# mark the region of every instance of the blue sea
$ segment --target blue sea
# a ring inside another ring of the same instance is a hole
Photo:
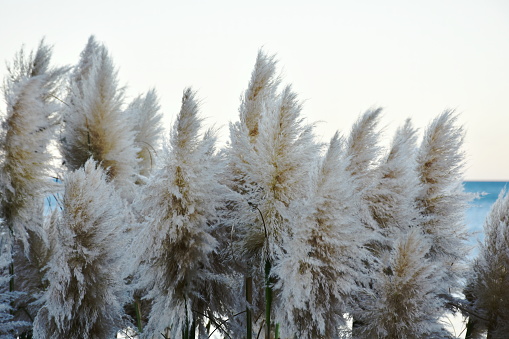
[[[466,221],[468,228],[471,232],[474,232],[472,241],[473,245],[477,245],[477,240],[483,240],[483,229],[484,221],[492,205],[497,199],[501,190],[508,186],[509,189],[509,182],[495,181],[496,182],[482,181],[467,181],[463,183],[465,191],[480,194],[479,198],[471,202],[468,211],[467,209]]]

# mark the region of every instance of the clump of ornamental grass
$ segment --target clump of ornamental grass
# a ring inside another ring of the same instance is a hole
[[[390,242],[398,237],[400,232],[405,232],[411,227],[416,225],[420,214],[415,201],[420,189],[420,184],[416,167],[416,155],[417,151],[416,142],[416,131],[412,126],[411,121],[407,120],[404,125],[397,130],[388,153],[382,160],[377,168],[379,178],[372,195],[367,197],[372,215],[376,223],[383,238],[383,245],[391,247]]]
[[[109,180],[114,180],[117,187],[129,192],[130,188],[135,180],[138,148],[134,146],[135,133],[132,129],[130,116],[123,110],[124,98],[124,88],[119,86],[115,66],[105,46],[98,44],[92,36],[81,55],[81,59],[71,78],[63,116],[62,144],[61,149],[68,170],[75,170],[83,166],[88,159],[92,158],[96,161],[106,170]]]
[[[266,337],[271,330],[271,299],[277,300],[277,295],[272,296],[272,280],[277,279],[270,268],[276,264],[284,252],[284,247],[294,231],[291,222],[291,203],[306,197],[310,190],[310,179],[320,148],[314,141],[313,126],[305,124],[301,115],[302,107],[290,85],[278,92],[279,79],[275,75],[275,62],[273,57],[259,53],[248,89],[240,109],[240,121],[230,125],[231,146],[227,150],[228,165],[232,171],[229,179],[233,190],[239,194],[236,204],[236,213],[232,213],[235,224],[235,247],[245,264],[246,286],[255,282],[252,292],[254,298],[248,297],[248,302],[254,311],[265,308]]]
[[[52,157],[48,149],[54,135],[54,130],[58,120],[57,112],[61,106],[57,98],[62,77],[68,71],[67,67],[50,67],[52,48],[41,41],[36,51],[27,55],[23,48],[17,53],[12,64],[7,66],[8,74],[4,81],[3,91],[7,108],[6,113],[2,117],[2,128],[0,134],[0,214],[1,218],[0,233],[2,240],[2,253],[5,260],[11,261],[3,273],[9,279],[1,295],[9,300],[5,306],[9,309],[11,324],[1,328],[11,330],[21,324],[30,324],[39,307],[35,302],[45,287],[42,281],[43,272],[50,250],[47,238],[44,217],[44,198],[57,188],[50,178],[53,172]],[[18,334],[24,332],[27,326],[16,329]]]
[[[275,314],[276,321],[281,323],[282,333],[289,336],[293,334],[303,338],[331,338],[340,337],[341,327],[345,325],[350,295],[358,277],[353,262],[361,262],[363,251],[362,225],[353,216],[356,208],[353,189],[348,180],[349,175],[345,167],[343,141],[336,132],[329,145],[327,152],[317,168],[312,180],[313,189],[307,198],[292,205],[293,237],[286,243],[285,252],[274,271],[279,278],[275,286],[276,293],[280,294],[280,301],[276,307]]]
[[[351,181],[354,186],[357,196],[361,203],[358,213],[358,218],[364,223],[366,227],[372,230],[376,229],[375,222],[372,217],[367,200],[372,194],[375,189],[379,174],[377,168],[382,149],[379,144],[380,133],[377,129],[382,112],[381,108],[368,110],[358,118],[352,127],[349,135],[346,141],[345,150],[346,171],[350,173]]]
[[[414,229],[418,224],[420,216],[415,200],[420,188],[416,167],[415,155],[417,150],[416,145],[416,132],[408,119],[405,124],[397,130],[388,153],[384,156],[375,170],[379,179],[366,200],[374,222],[377,227],[376,230],[380,236],[377,241],[370,243],[370,249],[375,259],[376,265],[372,265],[370,274],[372,281],[363,292],[357,295],[355,311],[351,312],[356,320],[356,331],[363,331],[367,328],[384,328],[385,324],[379,324],[380,316],[373,312],[366,312],[372,305],[371,296],[384,294],[385,292],[378,289],[385,287],[377,283],[373,277],[388,279],[386,275],[392,275],[392,263],[386,258],[394,254],[397,239],[401,238],[408,232]],[[391,299],[380,298],[376,301],[380,304]],[[409,314],[419,311],[417,310],[409,309]],[[380,306],[389,309],[392,305]],[[371,319],[371,314],[376,317]]]
[[[56,112],[60,107],[55,98],[58,93],[58,86],[67,69],[66,67],[50,68],[52,49],[42,41],[36,52],[26,56],[23,49],[17,54],[13,65],[8,67],[9,76],[5,79],[3,90],[8,110],[2,119],[2,128],[0,136],[0,200],[1,208],[0,213],[3,219],[3,224],[15,238],[21,240],[26,252],[29,247],[28,240],[29,236],[28,232],[42,232],[40,227],[34,227],[30,221],[33,217],[34,211],[39,211],[45,197],[53,188],[50,178],[52,168],[51,163],[52,156],[47,148],[53,138],[54,128],[57,122]]]
[[[357,329],[357,335],[361,338],[378,338],[415,339],[427,337],[433,337],[441,333],[438,337],[445,335],[443,328],[439,323],[440,313],[436,311],[440,308],[440,301],[435,296],[436,287],[440,278],[439,269],[427,256],[429,249],[429,242],[416,228],[406,234],[402,234],[400,238],[394,242],[394,249],[388,253],[381,262],[387,268],[383,271],[376,271],[373,281],[374,288],[370,290],[365,290],[363,310],[356,315],[361,327]]]
[[[473,316],[469,320],[470,329],[469,334],[475,332],[479,333],[486,332],[489,338],[501,338],[505,337],[509,328],[509,307],[507,302],[509,298],[509,255],[508,251],[509,245],[509,195],[505,188],[499,195],[485,220],[484,229],[485,239],[480,245],[479,253],[473,264],[472,271],[467,289],[468,297],[477,313],[483,317]]]
[[[417,155],[417,170],[421,185],[421,191],[417,198],[417,203],[423,218],[419,226],[430,240],[431,245],[428,257],[443,269],[443,281],[441,293],[449,294],[454,292],[458,292],[465,273],[465,260],[469,251],[469,247],[465,245],[469,235],[466,228],[465,217],[465,210],[473,196],[464,191],[463,183],[464,159],[465,155],[462,149],[464,131],[462,127],[456,125],[458,117],[453,111],[447,110],[434,119],[426,130]]]
[[[450,294],[459,290],[467,251],[463,216],[469,197],[461,188],[464,157],[461,148],[464,134],[453,111],[446,111],[430,124],[418,149],[414,131],[409,122],[399,129],[387,154],[383,155],[378,127],[382,109],[370,109],[357,120],[345,142],[336,134],[327,148],[314,140],[313,129],[301,115],[302,106],[291,86],[281,88],[275,58],[260,51],[239,109],[239,121],[230,125],[230,142],[222,152],[217,152],[215,130],[203,131],[195,92],[185,89],[180,112],[167,141],[160,151],[161,115],[156,91],[151,90],[126,104],[124,88],[119,84],[117,71],[105,46],[91,37],[69,79],[65,98],[57,92],[66,68],[49,68],[51,49],[43,43],[28,58],[22,50],[17,56],[3,87],[8,109],[3,116],[0,137],[0,335],[28,337],[32,317],[34,338],[106,338],[127,327],[123,307],[134,295],[137,320],[140,336],[146,338],[207,336],[211,324],[226,336],[252,338],[265,329],[265,337],[343,337],[347,313],[353,318],[352,336],[363,338],[413,338],[446,336],[437,316],[456,301]],[[491,314],[478,325],[487,328],[490,336],[503,335],[506,311],[502,304],[505,266],[501,248],[505,237],[503,203],[498,204],[487,223],[487,239],[470,284],[469,297],[480,315]],[[64,184],[52,182],[49,145],[54,138],[53,127],[59,122]],[[59,208],[45,211],[42,199],[59,188],[65,192],[56,194]]]
[[[123,309],[124,287],[120,277],[119,259],[124,241],[122,235],[124,226],[123,203],[112,183],[107,182],[107,174],[92,160],[88,160],[82,168],[67,174],[64,178],[64,192],[61,204],[62,210],[58,216],[53,218],[52,230],[50,234],[50,240],[54,249],[48,264],[46,278],[48,286],[42,298],[43,305],[34,321],[34,338],[83,338],[96,339],[112,337],[118,329],[123,328]]]
[[[152,302],[149,320],[143,330],[142,337],[149,338],[168,333],[172,338],[182,335],[191,337],[198,325],[208,322],[207,315],[211,317],[215,314],[226,314],[225,310],[227,299],[214,295],[214,291],[227,295],[229,285],[221,285],[225,280],[212,270],[211,259],[218,243],[212,233],[218,222],[218,212],[222,197],[226,191],[225,187],[219,183],[217,175],[220,171],[220,164],[214,150],[216,139],[213,131],[209,130],[201,134],[202,119],[198,115],[198,103],[192,90],[187,88],[183,96],[181,109],[172,130],[169,142],[163,150],[160,167],[144,188],[144,195],[136,203],[144,218],[141,225],[141,231],[135,238],[133,252],[137,255],[132,264],[136,283],[134,287],[146,292],[144,297]]]

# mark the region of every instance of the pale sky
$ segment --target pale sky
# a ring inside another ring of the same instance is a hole
[[[319,121],[316,132],[320,140],[327,141],[337,129],[347,134],[360,113],[373,106],[384,106],[382,125],[386,126],[384,138],[390,141],[393,131],[409,117],[422,131],[433,118],[447,108],[456,109],[467,132],[465,147],[467,155],[466,180],[509,180],[508,134],[509,120],[509,0],[347,1],[276,1],[225,1],[90,0],[81,2],[57,0],[0,0],[0,60],[10,62],[22,45],[28,50],[35,49],[43,36],[54,48],[53,63],[74,65],[91,34],[107,46],[119,70],[120,83],[127,85],[127,94],[131,98],[153,87],[157,89],[168,126],[179,110],[183,88],[191,85],[202,99],[201,111],[208,124],[221,126],[225,141],[228,134],[228,122],[238,120],[239,98],[248,83],[259,47],[277,56],[284,83],[291,83],[304,102],[303,116],[310,122]],[[2,63],[0,74],[2,80],[6,73]],[[3,101],[0,110],[6,112]]]

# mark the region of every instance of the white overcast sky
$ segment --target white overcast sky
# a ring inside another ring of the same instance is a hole
[[[277,56],[284,83],[291,83],[304,102],[303,114],[309,122],[319,121],[316,132],[322,141],[327,141],[337,129],[346,134],[360,113],[373,106],[384,106],[382,125],[386,127],[385,139],[390,140],[394,130],[409,116],[422,131],[433,118],[447,108],[456,109],[467,132],[465,148],[467,160],[466,180],[509,180],[509,1],[503,0],[352,1],[276,1],[225,1],[90,0],[86,1],[40,0],[0,0],[0,60],[9,62],[24,43],[26,49],[34,49],[43,36],[54,48],[54,64],[75,64],[88,38],[92,34],[107,46],[119,70],[120,83],[128,85],[127,95],[133,97],[154,87],[158,90],[166,122],[170,123],[178,112],[183,88],[190,86],[197,90],[202,102],[201,110],[208,124],[221,126],[226,140],[228,122],[237,120],[240,95],[247,85],[259,47]],[[5,77],[5,68],[1,64],[0,77]],[[3,102],[0,110],[6,112]]]

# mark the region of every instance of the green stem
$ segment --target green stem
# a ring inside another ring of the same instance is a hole
[[[182,338],[185,339],[195,339],[195,330],[196,324],[194,319],[190,322],[188,309],[187,300],[188,299],[184,299],[185,303],[186,318],[184,327],[182,330]]]
[[[272,289],[270,279],[271,262],[267,259],[265,265],[265,280],[266,284],[265,291],[265,307],[266,329],[266,333],[265,337],[268,339],[270,338],[271,328],[271,321],[270,319],[271,315],[272,293]]]
[[[12,261],[9,266],[9,273],[11,277],[9,283],[9,291],[12,292],[14,291],[14,264]]]
[[[279,331],[280,329],[280,325],[278,322],[275,327],[275,339],[279,339],[280,337]]]
[[[141,333],[143,332],[143,328],[142,324],[141,315],[140,303],[138,299],[136,299],[134,303],[135,310],[136,316],[137,327],[139,332]]]
[[[252,277],[246,277],[245,279],[246,293],[246,299],[248,306],[247,304],[246,311],[246,323],[247,339],[252,339],[252,313],[250,308],[252,303],[252,286],[253,282]]]
[[[188,338],[191,339],[195,339],[196,337],[195,331],[196,327],[196,322],[195,324],[194,318],[193,320],[190,324],[188,323],[189,330],[188,328],[189,335]]]

